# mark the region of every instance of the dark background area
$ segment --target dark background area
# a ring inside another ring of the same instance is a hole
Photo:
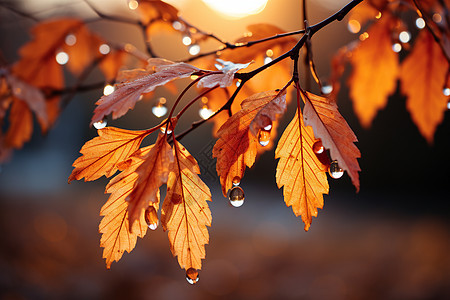
[[[338,180],[330,180],[330,194],[325,197],[325,205],[306,234],[303,230],[303,224],[283,202],[282,191],[276,188],[274,149],[261,155],[253,168],[247,171],[241,185],[246,194],[245,204],[238,209],[231,207],[221,194],[219,182],[214,174],[214,161],[206,154],[216,140],[211,134],[211,123],[203,126],[184,139],[183,143],[197,159],[204,172],[203,177],[214,195],[210,207],[214,218],[199,283],[194,287],[186,283],[184,274],[171,254],[166,234],[160,228],[139,240],[135,249],[106,270],[99,242],[99,210],[109,196],[102,193],[108,180],[103,178],[95,182],[75,182],[68,185],[67,180],[82,145],[96,134],[94,129],[88,127],[95,101],[100,97],[101,90],[85,93],[74,98],[51,131],[45,136],[35,133],[31,142],[15,153],[11,161],[2,165],[0,171],[0,299],[295,299],[450,299],[450,198],[448,192],[450,184],[450,112],[446,112],[444,121],[437,128],[433,145],[428,145],[411,120],[405,106],[405,98],[398,93],[389,98],[388,106],[378,113],[370,129],[360,128],[345,86],[340,92],[338,103],[341,112],[359,139],[361,192],[356,193],[347,175]],[[260,15],[233,21],[221,19],[201,6],[185,6],[184,17],[194,23],[231,41],[242,33],[246,24],[262,22],[274,23],[287,31],[301,28],[300,5],[297,1],[281,1],[276,3],[272,0]],[[11,63],[17,59],[17,49],[29,40],[28,29],[34,23],[0,6],[0,49]],[[319,74],[328,77],[330,60],[335,50],[358,37],[348,33],[345,23],[333,23],[313,38],[314,53]],[[120,128],[143,129],[160,121],[151,114],[152,100],[140,102],[128,115],[109,124]],[[108,22],[91,24],[92,29],[111,40],[120,40],[142,46],[140,34],[134,27]],[[77,15],[74,5],[65,4],[55,9],[41,8],[49,17],[60,15]],[[318,21],[331,14],[333,10],[310,4],[311,20]],[[280,126],[286,126],[294,113],[291,105]],[[199,116],[194,108],[186,118],[185,127]],[[167,53],[173,59],[187,58],[186,53]],[[170,50],[157,46],[158,54]],[[22,10],[27,8],[26,2],[19,1]],[[157,95],[164,95],[164,90],[157,90]]]

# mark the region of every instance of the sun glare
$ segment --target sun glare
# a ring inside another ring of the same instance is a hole
[[[264,10],[265,7],[268,0],[229,0],[225,1],[221,0],[202,0],[206,5],[217,12],[228,18],[235,19],[242,18],[251,15],[257,14]]]

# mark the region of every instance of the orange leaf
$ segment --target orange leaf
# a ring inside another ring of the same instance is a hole
[[[350,95],[353,101],[354,109],[361,123],[365,127],[369,127],[378,110],[384,108],[387,103],[388,96],[394,92],[397,86],[397,78],[399,70],[398,55],[392,49],[391,30],[395,23],[394,18],[385,13],[381,19],[373,25],[368,32],[369,37],[361,43],[353,52],[351,59],[353,66],[353,71],[349,81],[350,91]]]
[[[173,255],[177,256],[180,267],[187,270],[190,268],[201,269],[201,259],[205,259],[205,246],[209,241],[209,234],[206,226],[211,226],[211,213],[208,206],[207,201],[211,201],[211,194],[209,189],[201,180],[197,174],[200,174],[199,166],[196,161],[180,143],[174,140],[174,155],[175,161],[172,166],[167,184],[167,194],[162,206],[161,221],[163,228],[168,231],[168,235]]]
[[[244,175],[245,167],[251,167],[255,160],[257,153],[258,137],[250,132],[250,126],[256,117],[256,120],[253,126],[254,130],[259,129],[259,118],[264,115],[274,122],[276,116],[285,110],[285,105],[286,91],[281,94],[275,91],[269,92],[263,92],[255,94],[243,101],[241,105],[243,108],[227,120],[222,126],[217,133],[219,138],[213,149],[213,157],[217,158],[216,169],[221,181],[223,195],[226,196],[227,192],[232,186],[233,179],[237,177],[241,179]],[[267,113],[269,110],[277,107],[278,112],[274,114]],[[257,118],[259,112],[259,117]]]
[[[166,183],[169,173],[169,168],[173,161],[173,157],[170,145],[166,142],[167,135],[160,133],[153,147],[143,158],[145,161],[136,171],[138,178],[134,186],[132,193],[128,196],[127,201],[129,202],[128,209],[130,227],[137,220],[138,220],[148,206],[159,201],[159,190],[160,186]]]
[[[432,35],[428,31],[423,30],[415,42],[414,48],[410,55],[403,62],[400,75],[401,87],[402,92],[408,96],[406,106],[411,115],[412,119],[428,142],[432,143],[434,134],[437,126],[443,121],[445,111],[447,110],[447,97],[443,94],[442,90],[445,84],[446,75],[449,67],[448,63],[439,46],[435,41]]]
[[[5,146],[14,148],[18,149],[22,147],[24,143],[30,140],[33,130],[33,117],[31,112],[27,104],[23,101],[14,97],[9,114],[9,127],[6,133],[5,138]]]
[[[68,54],[69,59],[67,65],[70,71],[76,75],[81,74],[85,68],[89,66],[95,58],[101,57],[102,55],[99,51],[100,45],[104,43],[99,37],[91,32],[84,24],[80,24],[77,28],[72,29],[69,34],[75,41],[69,44],[65,43],[62,45],[62,49]]]
[[[275,158],[280,158],[277,168],[276,176],[278,188],[284,187],[283,193],[286,205],[291,206],[296,216],[301,215],[302,219],[305,224],[304,231],[308,231],[312,221],[312,216],[317,217],[318,212],[317,208],[323,208],[323,194],[328,194],[329,188],[325,172],[323,170],[327,168],[319,161],[312,148],[315,142],[314,135],[312,128],[303,124],[302,115],[299,122],[298,113],[297,113],[284,132],[279,141],[275,153]]]
[[[156,73],[150,74],[136,78],[131,81],[118,84],[115,91],[111,94],[100,98],[96,104],[98,105],[94,111],[94,115],[92,118],[91,124],[102,120],[107,114],[108,116],[111,112],[114,120],[124,115],[129,109],[133,109],[141,94],[153,91],[156,87],[164,85],[169,82],[176,79],[188,77],[200,69],[185,63],[175,63],[161,59],[153,59],[148,62],[152,63],[159,60],[160,65],[155,66]]]
[[[38,89],[33,86],[26,83],[13,75],[7,75],[6,78],[9,85],[14,96],[25,102],[28,106],[35,114],[41,124],[48,124],[48,118],[47,114],[45,98],[42,92]]]
[[[304,121],[307,126],[312,126],[316,137],[321,139],[324,147],[330,150],[330,155],[333,160],[337,160],[340,167],[348,173],[358,192],[360,185],[358,172],[360,169],[357,159],[361,156],[359,149],[355,146],[354,142],[357,142],[357,138],[345,120],[339,112],[335,101],[306,92],[306,94],[302,93],[302,97],[305,103],[304,112]]]
[[[84,177],[86,181],[90,181],[95,180],[104,175],[108,177],[112,176],[118,169],[118,164],[125,160],[138,149],[142,141],[151,132],[147,130],[139,131],[133,131],[110,127],[106,127],[97,131],[99,136],[92,139],[84,144],[80,151],[83,155],[76,160],[73,164],[75,168],[68,179],[69,183],[73,180],[79,180]]]
[[[99,226],[99,231],[102,235],[100,243],[100,247],[104,247],[103,256],[106,260],[107,268],[110,268],[112,261],[119,261],[125,251],[131,252],[136,244],[138,236],[142,238],[146,233],[148,227],[142,213],[138,220],[133,225],[132,230],[129,229],[127,196],[132,192],[134,185],[138,177],[136,170],[144,161],[144,157],[150,150],[152,146],[139,149],[127,162],[123,171],[112,179],[106,187],[105,192],[111,194],[108,200],[102,208],[100,214],[103,218]],[[158,210],[159,201],[151,204]]]

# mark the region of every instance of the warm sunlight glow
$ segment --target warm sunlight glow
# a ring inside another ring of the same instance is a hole
[[[203,0],[204,3],[212,9],[225,16],[225,17],[237,19],[238,18],[242,18],[251,15],[257,14],[264,10],[265,7],[268,0],[229,0],[225,1],[221,0]]]

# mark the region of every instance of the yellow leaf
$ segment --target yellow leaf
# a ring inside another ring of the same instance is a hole
[[[283,193],[286,205],[291,206],[296,216],[301,215],[302,219],[305,224],[304,231],[308,231],[312,221],[312,216],[317,217],[318,212],[317,208],[323,208],[323,194],[328,194],[329,188],[326,175],[324,171],[325,167],[319,160],[312,149],[315,141],[312,128],[303,124],[302,115],[299,122],[298,113],[297,113],[284,132],[279,141],[275,154],[275,158],[280,158],[277,167],[276,177],[278,188],[284,187]]]
[[[136,170],[144,161],[144,157],[150,150],[153,147],[151,146],[140,149],[127,162],[126,167],[123,171],[112,179],[106,187],[105,192],[111,194],[108,200],[101,210],[100,215],[104,217],[99,226],[99,231],[102,235],[100,243],[100,246],[104,248],[102,257],[106,259],[107,268],[110,268],[112,261],[119,261],[125,251],[131,252],[136,244],[138,236],[142,238],[146,233],[147,229],[147,225],[143,214],[139,217],[138,221],[133,224],[132,230],[129,229],[127,196],[132,192],[134,185],[138,177]],[[151,205],[158,210],[159,200]]]
[[[162,206],[161,221],[163,228],[168,231],[168,235],[173,255],[177,256],[180,267],[187,270],[190,268],[197,269],[201,269],[201,259],[205,259],[205,246],[209,241],[209,234],[206,226],[211,226],[211,213],[208,206],[207,201],[211,201],[211,194],[209,189],[201,180],[197,174],[200,174],[199,166],[196,161],[180,143],[175,140],[173,149],[175,161],[172,166],[167,184],[167,194]]]
[[[86,181],[93,181],[104,175],[108,177],[112,176],[118,169],[118,164],[125,160],[138,149],[142,141],[151,132],[147,130],[139,131],[126,130],[112,127],[106,127],[97,131],[99,136],[85,143],[79,152],[84,154],[72,163],[75,168],[68,179],[69,183],[73,180],[79,180],[84,177]]]

